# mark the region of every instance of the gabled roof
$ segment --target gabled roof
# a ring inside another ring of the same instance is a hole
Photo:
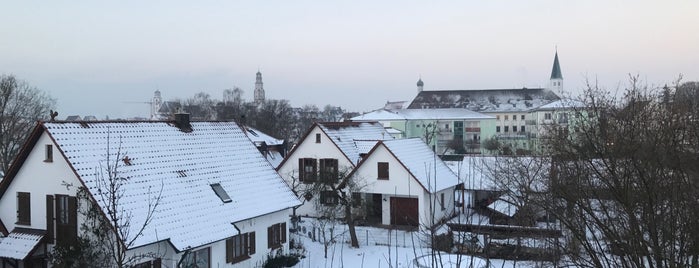
[[[167,239],[178,250],[204,245],[238,234],[233,223],[289,208],[301,204],[297,198],[238,126],[232,122],[191,122],[192,132],[183,132],[172,123],[155,121],[137,122],[53,122],[41,123],[37,126],[39,135],[44,132],[57,144],[57,148],[96,202],[106,211],[104,198],[97,193],[103,191],[95,173],[105,174],[106,159],[109,154],[111,163],[119,163],[118,176],[125,179],[122,189],[126,192],[119,204],[131,216],[130,226],[140,226],[144,222],[149,203],[162,190],[161,198],[151,222],[131,247],[137,247]],[[211,187],[213,183],[219,183],[233,201],[224,204]],[[11,181],[3,181],[3,192]]]
[[[394,138],[390,134],[386,132],[383,126],[377,122],[323,122],[317,124],[325,133],[347,157],[355,166],[358,163],[361,153],[365,153],[366,151],[357,146],[357,141],[368,141],[389,140]]]
[[[408,109],[437,108],[463,108],[477,112],[520,112],[529,110],[559,99],[559,98],[553,91],[543,88],[522,88],[520,89],[497,89],[475,90],[448,90],[422,91],[416,96],[408,107]]]
[[[420,138],[411,138],[409,139],[401,139],[381,141],[370,151],[368,158],[380,147],[386,148],[408,171],[420,184],[425,190],[432,193],[443,190],[456,185],[460,183],[458,178],[434,152]],[[366,162],[362,162],[354,169],[356,171]]]
[[[415,109],[389,110],[382,109],[371,112],[352,118],[353,121],[388,121],[411,120],[441,120],[439,119],[448,120],[446,119],[455,120],[472,120],[495,119],[494,116],[483,114],[462,108],[439,108],[437,109]]]
[[[550,79],[563,79],[560,67],[558,56],[556,51],[553,65]]]
[[[345,156],[354,166],[359,162],[360,154],[367,153],[367,143],[372,143],[368,146],[372,146],[379,140],[394,139],[384,128],[380,123],[376,122],[316,122],[311,126],[301,138],[299,143],[291,150],[277,167],[278,171],[289,158],[293,156],[301,143],[306,140],[317,126],[333,143]]]

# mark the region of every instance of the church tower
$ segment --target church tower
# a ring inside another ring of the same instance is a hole
[[[158,120],[159,118],[159,112],[161,108],[162,104],[162,100],[161,93],[158,89],[154,92],[154,96],[151,102],[151,112],[150,116],[151,120]]]
[[[265,93],[263,88],[262,75],[260,71],[258,70],[256,74],[256,79],[254,93],[254,99],[255,103],[262,103],[265,99]]]
[[[563,89],[563,79],[557,53],[557,49],[556,51],[554,60],[551,74],[550,79],[549,89],[556,90],[554,91],[559,91]]]
[[[422,80],[421,79],[420,77],[419,80],[417,82],[417,87],[418,93],[423,91],[423,88],[424,84]]]

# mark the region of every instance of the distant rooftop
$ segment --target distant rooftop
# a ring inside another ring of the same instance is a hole
[[[491,89],[469,90],[439,90],[421,91],[413,100],[408,107],[408,109],[442,108],[463,108],[478,112],[516,112],[527,111],[560,99],[553,91],[545,88],[523,88],[519,89]]]

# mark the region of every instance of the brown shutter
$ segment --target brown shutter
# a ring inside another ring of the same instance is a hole
[[[77,230],[78,232],[77,225],[77,198],[73,196],[69,196],[68,199],[68,220],[69,224],[68,224],[70,232],[69,240],[74,246],[77,242]]]
[[[153,268],[161,268],[162,266],[162,262],[161,258],[156,258],[158,259],[153,260],[152,265]]]
[[[250,255],[249,254],[249,234],[247,233],[245,234],[243,234],[241,246],[242,248],[242,256]]]
[[[273,229],[274,225],[273,225],[269,227],[268,226],[267,232],[268,244],[268,248],[273,248],[273,242],[272,244],[273,238]]]
[[[49,244],[53,244],[54,238],[54,199],[53,195],[47,195],[46,198],[46,232],[47,230],[45,241]]]
[[[26,192],[17,192],[17,209],[18,207],[17,214],[17,224],[24,224],[28,225],[31,224],[31,212],[30,193]]]
[[[225,252],[226,250],[226,263],[231,263],[233,260],[233,240],[232,238],[228,238],[225,243],[226,247]]]
[[[251,232],[250,234],[249,232],[249,248],[248,252],[250,256],[251,255],[255,254],[256,247],[255,242],[255,232]]]
[[[286,232],[287,234],[286,222],[282,222],[284,223],[281,223],[281,234],[280,243],[286,243]]]
[[[326,166],[326,159],[319,159],[320,165],[320,172],[319,177],[320,181],[326,182],[327,178],[328,179],[327,175],[328,175],[326,171],[327,171]]]
[[[304,180],[304,171],[305,173],[304,164],[304,160],[303,158],[299,158],[298,161],[299,179],[300,182],[303,182]]]
[[[318,164],[316,160],[317,159],[310,159],[312,160],[313,170],[313,174],[312,176],[314,181],[317,181],[318,173]]]

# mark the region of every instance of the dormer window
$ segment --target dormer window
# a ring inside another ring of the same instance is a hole
[[[45,145],[45,158],[44,162],[52,162],[53,160],[53,146],[49,144]]]
[[[233,202],[232,201],[230,197],[227,193],[222,187],[219,183],[213,183],[215,184],[211,184],[211,186],[214,191],[219,198],[225,203]]]

